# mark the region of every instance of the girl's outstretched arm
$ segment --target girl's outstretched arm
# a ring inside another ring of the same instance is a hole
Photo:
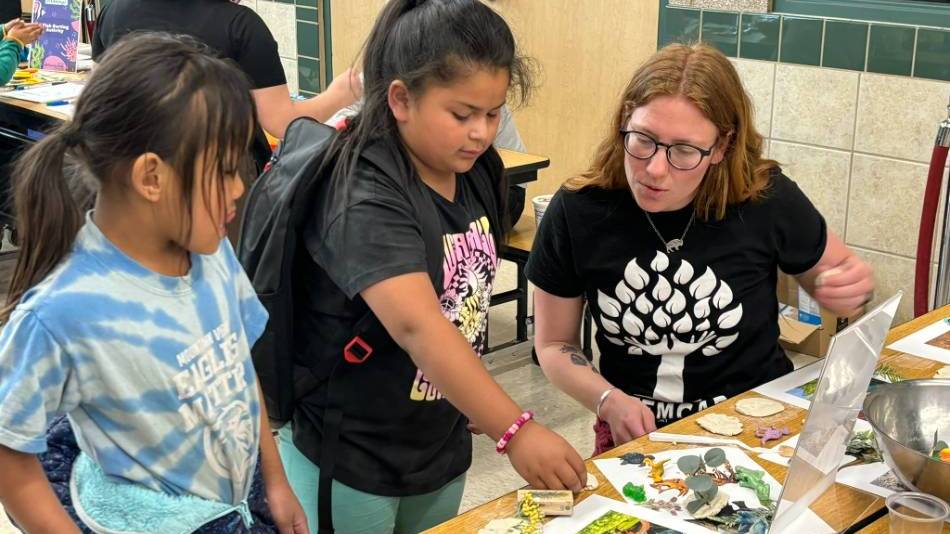
[[[26,534],[80,534],[80,530],[68,515],[50,486],[40,463],[35,455],[19,452],[0,445],[0,472],[4,481],[0,486],[0,502]]]
[[[383,280],[362,291],[361,295],[392,337],[410,356],[418,367],[451,403],[494,440],[499,440],[523,411],[492,378],[467,341],[453,324],[442,315],[439,301],[428,275],[424,273],[411,273]],[[539,424],[528,422],[507,445],[512,466],[535,488],[568,489],[579,491],[586,481],[586,470],[580,456],[564,439]]]

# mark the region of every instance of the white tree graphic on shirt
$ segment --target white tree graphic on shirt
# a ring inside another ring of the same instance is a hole
[[[666,254],[660,251],[644,270],[634,257],[626,266],[623,279],[617,283],[615,298],[598,290],[598,307],[601,313],[601,325],[609,342],[627,348],[627,354],[661,356],[653,398],[682,403],[684,393],[683,372],[686,356],[699,351],[706,356],[718,355],[738,338],[737,326],[742,317],[743,309],[741,304],[730,307],[734,297],[732,289],[708,267],[702,275],[697,276],[692,265],[684,259],[674,271]]]

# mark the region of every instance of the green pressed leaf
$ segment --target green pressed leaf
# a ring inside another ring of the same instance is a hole
[[[686,505],[687,510],[692,514],[696,513],[698,509],[707,503],[697,500],[693,500],[695,501],[688,502]]]
[[[726,454],[722,449],[718,448],[714,448],[707,451],[704,456],[705,462],[708,466],[713,467],[717,467],[725,463],[726,459]]]
[[[681,457],[677,460],[677,466],[685,475],[692,475],[699,471],[703,464],[702,460],[697,456],[689,455]]]
[[[686,486],[696,492],[704,492],[715,487],[715,484],[711,477],[707,475],[699,475],[697,476],[691,476],[686,478],[685,481]]]

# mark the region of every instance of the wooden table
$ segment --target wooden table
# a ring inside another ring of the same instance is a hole
[[[884,507],[883,498],[837,483],[810,507],[832,527],[840,531]],[[744,430],[737,438],[750,445],[759,446],[758,440],[754,435],[756,423],[789,427],[793,434],[799,433],[807,411],[788,405],[782,413],[763,419],[739,415],[733,408],[737,400],[759,394],[747,392],[665,427],[663,431],[713,436],[696,425],[695,418],[706,413],[724,413],[736,416],[743,420]],[[493,519],[513,516],[516,504],[516,495],[512,492],[469,511],[426,532],[432,534],[474,533]],[[881,357],[881,363],[886,363],[900,372],[903,377],[910,379],[931,377],[943,364],[885,349]],[[940,319],[950,317],[950,305],[892,329],[887,339],[888,344],[919,330]],[[644,436],[597,457],[602,458],[616,457],[631,451],[646,453],[693,446],[651,442]],[[586,463],[588,471],[597,475],[600,485],[597,490],[576,495],[575,504],[594,493],[620,501],[624,500],[589,459]],[[777,464],[758,459],[755,455],[749,456],[778,481],[784,481],[787,469]],[[889,526],[887,515],[860,531],[864,533],[887,533]],[[943,534],[950,534],[950,526],[945,524]]]
[[[13,226],[13,214],[4,211],[9,204],[7,197],[9,189],[9,165],[29,144],[41,139],[43,135],[70,117],[45,105],[9,98],[0,97],[0,226]],[[68,74],[56,75],[69,80],[83,80],[84,74]]]
[[[528,201],[524,212],[507,236],[507,241],[500,249],[501,259],[516,263],[516,288],[492,295],[491,306],[512,302],[516,302],[516,334],[514,339],[496,346],[489,347],[491,352],[528,341],[528,285],[524,270],[533,243],[536,225],[531,202]],[[551,162],[547,157],[504,149],[497,149],[504,165],[509,185],[519,185],[537,180],[538,171],[549,166]]]
[[[510,185],[524,184],[533,181],[537,180],[537,174],[538,170],[548,167],[551,161],[547,157],[528,153],[524,153],[505,149],[497,149],[497,150],[503,161]]]

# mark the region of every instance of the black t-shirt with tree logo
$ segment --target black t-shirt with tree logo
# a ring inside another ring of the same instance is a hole
[[[527,277],[542,290],[567,299],[585,295],[598,328],[596,341],[601,354],[600,371],[609,382],[627,393],[642,398],[657,416],[658,424],[666,424],[791,371],[791,363],[778,344],[777,269],[797,275],[816,265],[824,251],[827,235],[826,222],[795,183],[776,171],[763,198],[730,207],[721,221],[694,221],[685,236],[682,248],[668,253],[657,232],[667,241],[682,236],[694,211],[692,205],[677,211],[650,214],[655,230],[628,190],[589,188],[579,191],[559,190],[545,213],[527,267]]]

